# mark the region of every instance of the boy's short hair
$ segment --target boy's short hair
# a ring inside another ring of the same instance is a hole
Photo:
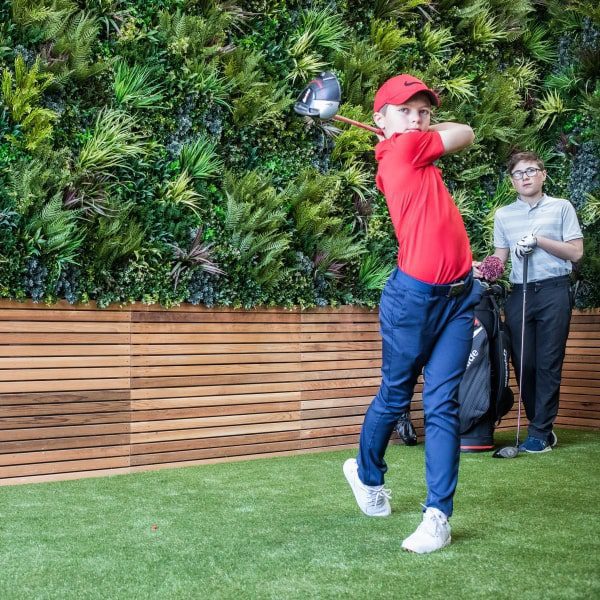
[[[440,100],[436,93],[425,85],[426,84],[419,79],[410,75],[402,74],[387,80],[378,90],[375,96],[374,103],[374,112],[381,112],[381,109],[387,104],[402,104],[407,101],[419,92],[425,93],[436,107],[440,105]]]
[[[545,170],[544,162],[542,160],[535,152],[529,151],[519,151],[521,152],[516,152],[511,155],[507,164],[507,171],[510,175],[517,163],[521,161],[534,162],[537,164],[540,169]]]

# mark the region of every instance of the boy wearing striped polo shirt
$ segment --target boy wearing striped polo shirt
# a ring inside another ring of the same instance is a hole
[[[418,79],[409,75],[399,75],[384,83],[375,95],[374,120],[383,133],[375,150],[378,167],[376,184],[385,196],[399,246],[398,263],[383,291],[379,310],[383,349],[381,385],[366,414],[361,431],[358,456],[345,461],[343,470],[360,509],[369,516],[387,517],[390,513],[389,492],[383,485],[387,466],[383,458],[391,435],[400,415],[408,411],[418,375],[424,371],[423,405],[425,417],[425,457],[427,492],[422,521],[415,532],[403,541],[402,548],[417,553],[429,553],[448,545],[451,539],[448,519],[452,514],[459,462],[459,426],[457,389],[465,370],[472,340],[474,307],[481,298],[481,285],[473,280],[471,269],[472,259],[468,237],[460,214],[443,182],[440,171],[433,163],[443,155],[467,147],[475,139],[470,126],[457,123],[430,124],[431,105],[439,106],[438,96]]]
[[[583,256],[583,238],[574,208],[569,201],[550,197],[542,191],[547,172],[540,158],[534,152],[519,152],[511,156],[508,165],[508,172],[518,196],[515,202],[496,211],[494,222],[494,255],[506,263],[510,254],[511,262],[510,282],[514,285],[505,307],[506,324],[511,334],[513,363],[518,377],[523,362],[521,394],[529,423],[527,439],[518,447],[521,452],[538,453],[550,451],[558,441],[552,427],[558,412],[561,374],[572,309],[569,277],[573,262],[578,262]],[[523,258],[529,255],[524,341],[524,356],[520,357],[523,291]]]

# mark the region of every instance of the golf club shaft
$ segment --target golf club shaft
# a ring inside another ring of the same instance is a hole
[[[383,133],[381,129],[356,121],[340,115],[334,115],[332,119],[362,128],[376,134],[383,135]]]
[[[521,415],[521,411],[522,395],[521,391],[523,387],[523,369],[524,357],[525,335],[526,306],[526,302],[528,279],[528,262],[529,256],[527,253],[523,258],[523,284],[522,307],[521,339],[520,344],[520,355],[519,378],[519,396],[517,422],[516,446],[519,447],[519,439]]]

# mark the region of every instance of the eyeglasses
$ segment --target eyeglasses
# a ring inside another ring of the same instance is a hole
[[[537,176],[538,171],[539,172],[543,170],[539,168],[530,167],[523,171],[518,170],[511,173],[511,177],[516,180],[520,180],[523,179],[524,175],[527,175],[529,178]]]

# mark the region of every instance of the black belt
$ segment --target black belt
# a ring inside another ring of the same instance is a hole
[[[565,275],[527,283],[527,291],[537,291],[544,288],[561,287],[566,285],[570,285],[570,275]],[[522,291],[524,286],[521,284],[513,284],[512,289],[515,291]]]
[[[473,283],[473,279],[471,275],[468,275],[465,279],[448,284],[438,285],[433,286],[431,293],[434,296],[445,296],[451,298],[461,295],[471,289]]]

